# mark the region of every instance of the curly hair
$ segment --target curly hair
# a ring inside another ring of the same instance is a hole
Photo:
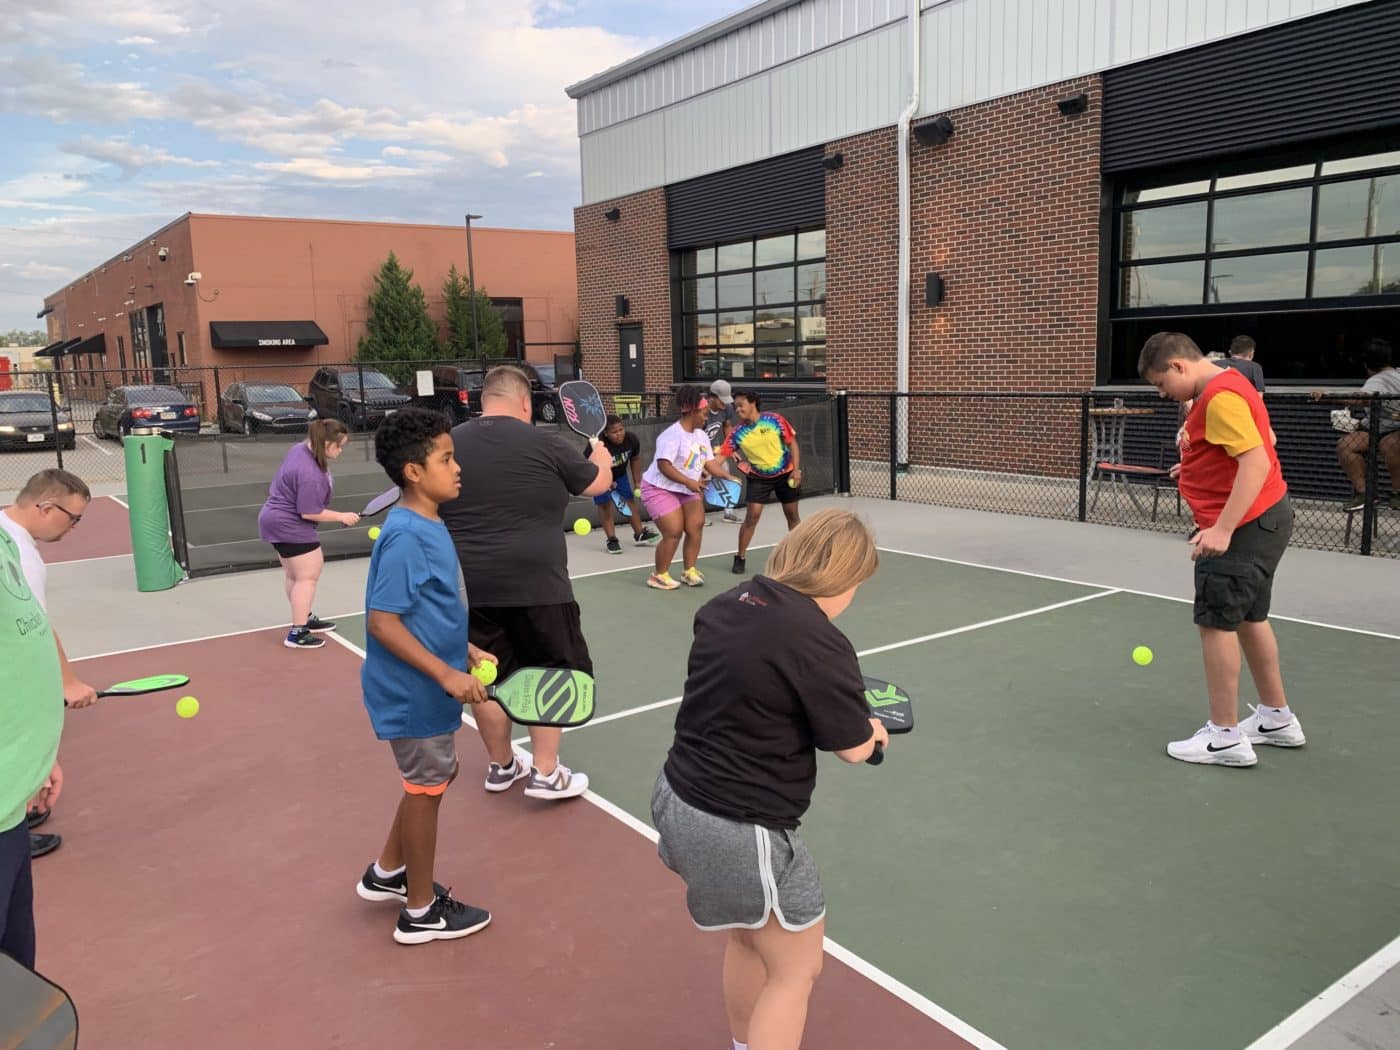
[[[437,411],[413,407],[401,409],[386,417],[375,433],[375,458],[392,481],[401,487],[405,484],[404,467],[411,462],[424,467],[436,437],[450,432],[451,424],[445,414]]]

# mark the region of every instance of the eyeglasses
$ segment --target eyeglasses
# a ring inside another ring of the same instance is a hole
[[[60,504],[53,501],[46,501],[40,504],[41,507],[51,507],[60,511],[70,519],[71,526],[75,527],[82,521],[83,515],[79,514],[75,515]]]

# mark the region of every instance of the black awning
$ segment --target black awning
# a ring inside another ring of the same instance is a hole
[[[77,337],[52,343],[40,350],[35,352],[34,357],[56,358],[62,356],[69,347],[75,346],[81,342]]]
[[[103,355],[106,351],[104,333],[98,332],[69,346],[62,350],[62,356],[69,357],[83,355]]]
[[[210,322],[211,346],[218,349],[258,348],[265,347],[311,347],[329,344],[328,338],[315,322],[308,321],[224,321]]]

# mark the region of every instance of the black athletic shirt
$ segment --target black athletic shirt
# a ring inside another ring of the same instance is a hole
[[[860,746],[873,735],[855,649],[812,599],[762,575],[715,598],[697,611],[683,699],[675,721],[675,739],[663,769],[676,794],[694,807],[716,815],[773,829],[795,829],[809,806],[815,785],[816,750],[835,751]]]
[[[641,450],[640,442],[636,435],[629,431],[624,431],[624,436],[621,442],[615,444],[604,436],[600,438],[612,457],[612,476],[614,481],[628,473],[628,465],[631,460],[640,456]]]
[[[440,514],[452,535],[471,605],[516,607],[561,604],[574,600],[569,579],[563,522],[570,495],[578,495],[597,478],[597,466],[582,457],[578,448],[552,429],[537,428],[510,416],[482,416],[456,426],[452,431],[455,458],[461,469],[460,497],[441,505]]]

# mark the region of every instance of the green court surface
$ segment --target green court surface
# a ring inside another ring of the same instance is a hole
[[[1397,639],[1276,620],[1287,687],[1310,740],[1300,751],[1259,747],[1260,765],[1246,771],[1171,762],[1162,751],[1168,740],[1189,735],[1206,717],[1199,645],[1188,605],[1169,600],[888,552],[839,624],[861,653],[865,672],[903,685],[916,702],[917,729],[895,740],[883,767],[848,767],[827,755],[803,832],[821,865],[829,906],[827,936],[1011,1050],[1241,1050],[1400,934],[1400,838],[1393,833],[1400,726],[1393,717]],[[646,590],[643,569],[581,578],[575,584],[599,684],[599,721],[567,734],[565,760],[590,774],[594,792],[649,825],[648,794],[670,742],[674,703],[609,720],[608,716],[679,697],[695,608],[734,583],[725,557],[703,561],[709,587],[663,594]],[[362,620],[341,621],[346,640],[363,644]],[[1142,643],[1157,656],[1145,669],[1128,657]],[[748,567],[760,572],[764,552],[754,551]]]

